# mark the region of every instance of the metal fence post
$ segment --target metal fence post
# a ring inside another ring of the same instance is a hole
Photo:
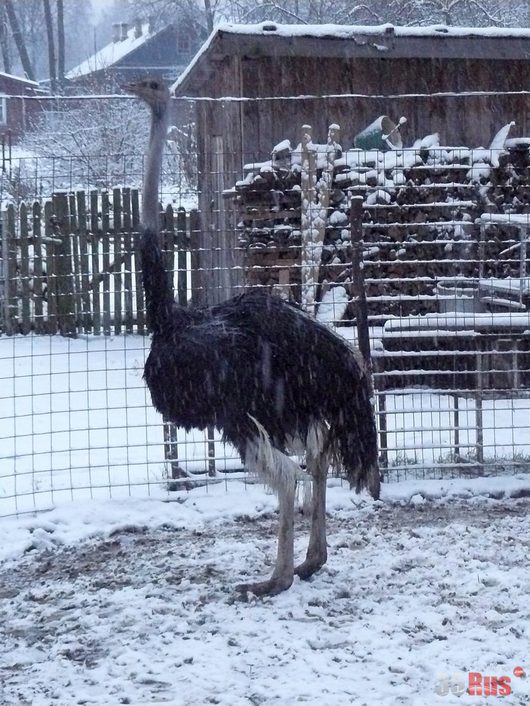
[[[356,196],[351,198],[350,213],[351,241],[352,245],[352,282],[353,290],[356,301],[356,322],[358,338],[358,347],[363,356],[368,369],[371,371],[371,357],[369,336],[368,315],[368,310],[362,265],[362,218],[363,196]]]

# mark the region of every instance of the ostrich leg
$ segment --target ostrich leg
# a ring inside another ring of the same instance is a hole
[[[328,455],[325,451],[314,455],[307,453],[307,469],[311,474],[313,478],[310,537],[305,560],[295,568],[294,572],[302,579],[308,579],[326,563],[327,557],[326,530],[326,491],[327,473],[329,462]]]
[[[278,492],[279,502],[279,522],[278,537],[277,558],[274,570],[270,579],[263,582],[237,585],[238,590],[244,594],[248,592],[258,596],[275,595],[289,588],[293,582],[294,564],[294,506],[296,485],[294,479],[287,479],[281,485]]]

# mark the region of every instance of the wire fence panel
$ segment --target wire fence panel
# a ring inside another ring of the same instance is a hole
[[[481,153],[481,167],[469,150],[431,145],[409,150],[340,150],[336,127],[318,144],[314,135],[294,149],[282,143],[264,163],[249,154],[241,173],[228,172],[222,141],[215,142],[215,171],[200,182],[211,186],[197,195],[203,210],[179,208],[171,195],[161,195],[161,235],[168,269],[174,273],[175,298],[184,306],[220,301],[249,287],[260,287],[303,305],[352,343],[358,344],[359,300],[367,311],[379,433],[381,470],[386,481],[423,477],[463,477],[528,471],[530,455],[530,319],[526,245],[529,233],[528,170],[520,153],[508,149],[495,168],[496,155]],[[222,444],[215,430],[186,433],[161,419],[152,407],[141,375],[149,347],[137,244],[140,204],[136,175],[127,186],[62,190],[7,206],[2,218],[0,350],[0,516],[46,508],[62,499],[156,493],[245,476],[236,452]],[[361,198],[360,222],[349,222],[352,197]],[[362,253],[362,266],[354,260],[356,246]]]

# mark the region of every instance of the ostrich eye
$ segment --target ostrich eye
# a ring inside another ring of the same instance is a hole
[[[153,81],[152,80],[149,85],[151,89],[156,90],[159,88],[159,84],[157,82]]]

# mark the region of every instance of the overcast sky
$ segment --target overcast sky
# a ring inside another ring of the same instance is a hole
[[[95,19],[97,20],[102,11],[112,5],[113,5],[114,0],[91,0],[95,15]]]

